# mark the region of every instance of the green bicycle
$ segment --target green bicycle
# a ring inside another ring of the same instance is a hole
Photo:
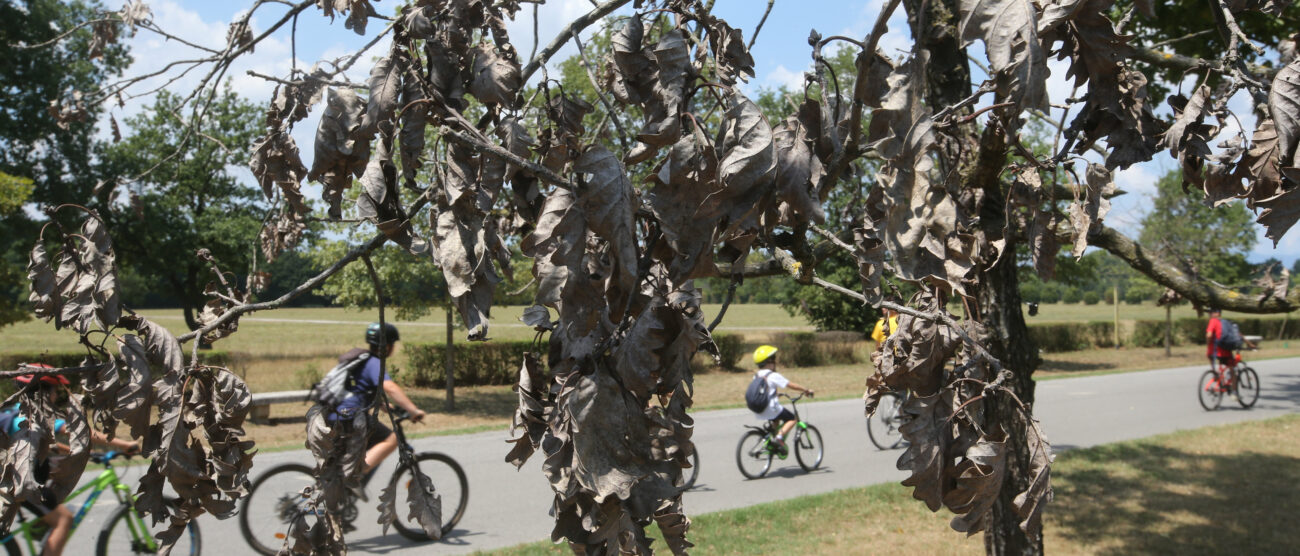
[[[92,454],[91,461],[103,465],[104,469],[96,478],[75,491],[68,497],[69,501],[89,492],[88,496],[76,512],[71,535],[75,531],[104,492],[111,491],[119,501],[119,506],[111,512],[101,528],[95,552],[99,556],[126,554],[156,554],[158,546],[146,522],[134,508],[132,489],[121,481],[111,463],[114,458],[129,457],[125,454],[111,451],[103,454]],[[41,554],[48,528],[35,507],[25,503],[20,509],[10,532],[0,540],[8,555]],[[200,553],[201,539],[197,523],[191,519],[187,527],[187,534],[182,534],[171,553],[195,556]]]
[[[776,425],[769,421],[762,427],[745,425],[750,430],[743,434],[737,446],[736,455],[737,464],[743,476],[749,479],[757,479],[766,475],[770,468],[774,457],[785,459],[786,453],[781,451],[774,439],[779,430]],[[797,424],[793,430],[787,446],[794,451],[799,466],[806,472],[814,471],[821,465],[824,455],[824,445],[818,429],[800,418],[796,403],[804,396],[790,397],[784,394],[779,394],[788,399]]]

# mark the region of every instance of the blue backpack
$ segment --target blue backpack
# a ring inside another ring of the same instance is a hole
[[[1231,351],[1236,351],[1241,349],[1244,343],[1243,338],[1236,323],[1226,319],[1220,319],[1221,325],[1221,332],[1215,344],[1221,349]]]

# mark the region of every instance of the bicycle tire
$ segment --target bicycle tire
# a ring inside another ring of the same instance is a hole
[[[1237,401],[1243,408],[1248,409],[1252,407],[1257,402],[1260,392],[1260,380],[1258,375],[1254,369],[1249,367],[1243,367],[1238,370],[1236,386]]]
[[[1198,384],[1198,400],[1203,408],[1207,411],[1213,411],[1217,409],[1221,403],[1223,394],[1218,382],[1218,372],[1211,370],[1202,374]]]
[[[314,469],[304,464],[288,463],[273,467],[257,479],[252,485],[248,494],[241,503],[239,520],[241,531],[249,545],[258,553],[269,556],[273,556],[278,553],[284,542],[282,534],[287,533],[289,522],[281,516],[252,516],[255,509],[261,513],[268,508],[275,508],[279,498],[284,495],[297,484],[315,484]],[[272,492],[263,486],[273,477],[279,475],[287,475],[276,480],[279,488]],[[251,519],[262,520],[255,533]],[[303,475],[306,479],[288,477],[290,473]],[[267,496],[272,496],[267,501],[269,505],[259,503]],[[274,530],[263,525],[275,525]],[[269,517],[277,517],[273,521]],[[254,505],[254,500],[260,504]],[[270,546],[264,542],[271,542]]]
[[[811,472],[820,467],[824,457],[824,445],[819,430],[814,426],[809,424],[797,433],[794,444],[794,448],[796,459],[802,469],[806,472]]]
[[[680,490],[684,492],[693,488],[699,476],[699,456],[698,451],[693,451],[690,458],[691,468],[683,470],[684,474],[683,475],[686,479]]]
[[[130,506],[123,504],[117,507],[106,521],[100,532],[96,545],[96,556],[108,556],[111,552],[115,556],[123,551],[119,548],[110,551],[110,545],[114,538],[122,539],[125,534],[131,553],[142,554],[154,554],[145,545],[141,545],[136,539],[131,537],[130,525],[127,519]],[[171,554],[197,556],[201,553],[201,535],[196,520],[190,520],[186,527],[188,532],[189,550],[175,551],[176,547],[182,547],[187,537],[183,535]],[[148,524],[142,518],[143,529],[142,534],[151,535]]]
[[[751,430],[743,434],[737,446],[736,455],[736,462],[743,476],[751,480],[763,477],[770,469],[772,462],[772,454],[766,447],[767,435],[757,430]],[[754,464],[758,464],[761,468],[754,472],[746,467],[747,462]]]
[[[902,413],[903,397],[895,393],[884,393],[874,413],[867,418],[867,432],[872,443],[880,450],[891,450],[900,447],[904,440],[900,430],[902,422]]]
[[[425,452],[414,455],[414,459],[419,469],[431,478],[436,492],[442,499],[442,537],[451,532],[464,515],[469,495],[469,486],[467,478],[461,466],[448,455],[434,452]],[[393,523],[394,527],[403,537],[420,542],[432,540],[417,523],[409,523],[403,518],[407,513],[404,493],[409,487],[410,478],[408,477],[398,492],[397,516]],[[407,466],[401,465],[394,473],[389,483],[389,488],[395,488],[399,482],[410,471]],[[448,499],[455,499],[456,503],[449,517],[446,511]]]

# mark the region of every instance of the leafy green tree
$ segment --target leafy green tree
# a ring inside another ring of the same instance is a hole
[[[434,309],[445,307],[448,300],[445,281],[439,268],[430,257],[416,257],[394,245],[387,245],[371,253],[371,257],[385,294],[385,306],[394,310],[396,319],[413,320],[431,314]],[[324,283],[323,294],[333,297],[335,303],[354,309],[370,309],[376,307],[378,302],[372,280],[364,263],[357,262],[350,265]],[[315,266],[327,265],[337,260],[356,243],[343,240],[325,240],[307,255]]]
[[[1243,203],[1230,203],[1217,207],[1207,206],[1204,202],[1204,193],[1194,188],[1189,192],[1183,192],[1181,171],[1170,171],[1157,182],[1157,194],[1150,212],[1142,219],[1140,241],[1143,246],[1168,262],[1179,266],[1192,273],[1227,285],[1246,285],[1249,281],[1252,267],[1246,260],[1246,254],[1255,246],[1256,236],[1253,224],[1254,217]]]
[[[90,31],[80,30],[57,44],[32,49],[80,23],[97,17],[102,6],[98,1],[74,0],[30,0],[22,2],[0,2],[0,163],[0,238],[35,238],[44,219],[20,208],[25,202],[51,206],[70,202],[85,203],[97,182],[91,169],[96,151],[94,123],[103,112],[95,106],[87,107],[84,120],[60,125],[47,114],[51,100],[70,98],[73,91],[95,92],[108,79],[119,74],[131,62],[124,45],[109,45],[98,58],[88,58]],[[0,326],[27,318],[25,265],[30,244],[26,241],[7,241],[0,248]]]
[[[203,292],[205,284],[215,279],[209,264],[195,257],[199,249],[209,250],[223,271],[245,274],[254,256],[249,246],[255,244],[267,204],[260,189],[237,176],[233,170],[247,165],[252,142],[262,131],[262,107],[244,100],[228,87],[214,99],[197,133],[187,133],[187,124],[178,118],[181,97],[163,90],[150,108],[127,121],[133,134],[105,150],[103,172],[110,178],[144,175],[138,182],[126,184],[131,198],[130,207],[117,205],[106,214],[115,233],[115,246],[123,266],[129,266],[143,278],[148,287],[167,292],[181,302],[188,327],[197,328],[196,313],[208,299]]]

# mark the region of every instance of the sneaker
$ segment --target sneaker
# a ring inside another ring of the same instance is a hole
[[[787,446],[784,441],[774,439],[771,443],[773,453],[778,456],[778,458],[783,460],[787,458],[789,452]]]

